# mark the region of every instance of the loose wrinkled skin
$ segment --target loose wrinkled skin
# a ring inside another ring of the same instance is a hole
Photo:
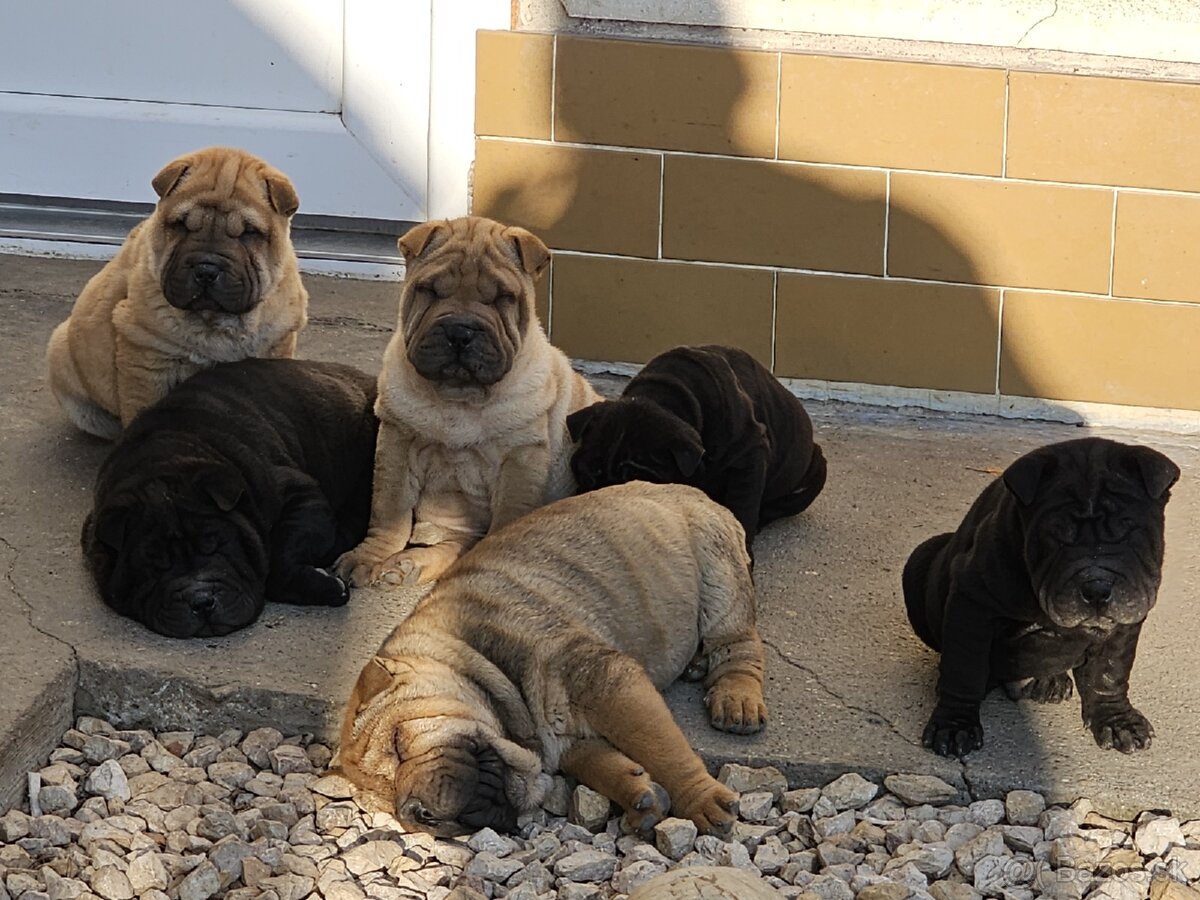
[[[1148,747],[1154,728],[1128,700],[1129,678],[1143,621],[1156,601],[1163,556],[1164,509],[1180,469],[1154,449],[1097,438],[1087,438],[1050,445],[1021,457],[981,494],[956,532],[933,537],[914,549],[904,569],[903,586],[910,623],[923,642],[941,653],[938,702],[923,735],[924,744],[943,756],[962,756],[983,745],[979,706],[989,689],[1002,684],[1012,698],[1060,703],[1078,688],[1084,720],[1099,745],[1128,753]]]
[[[801,402],[748,353],[733,347],[713,346],[678,347],[653,358],[626,386],[619,399],[591,405],[567,417],[571,438],[579,444],[571,459],[572,470],[580,490],[589,490],[637,479],[658,483],[680,483],[695,486],[733,512],[746,532],[748,548],[758,530],[775,519],[799,513],[809,506],[824,486],[827,466],[820,447],[813,442],[812,424]]]
[[[303,605],[343,605],[350,597],[345,584],[323,568],[364,535],[369,509],[376,420],[372,412],[374,379],[348,366],[293,360],[244,360],[200,372],[136,418],[112,450],[98,474],[93,509],[83,528],[82,546],[102,598],[117,611],[168,637],[221,636],[254,622],[267,600]]]
[[[290,237],[290,221],[300,201],[285,175],[256,157],[233,148],[209,148],[173,160],[151,182],[160,199],[152,215],[133,229],[118,253],[85,287],[67,320],[55,329],[47,350],[48,380],[53,393],[75,426],[97,436],[112,440],[143,410],[191,375],[218,363],[253,357],[292,357],[307,314],[307,300]]]
[[[691,487],[633,482],[550,504],[486,538],[453,565],[362,670],[347,705],[338,757],[343,772],[410,827],[450,836],[489,827],[511,831],[519,815],[542,801],[552,772],[564,771],[621,805],[631,826],[644,831],[670,813],[692,819],[704,833],[727,833],[736,795],[711,777],[677,726],[659,691],[692,667],[708,688],[705,700],[713,727],[736,733],[758,732],[765,724],[762,644],[754,624],[754,595],[742,530],[731,514]]]
[[[550,250],[530,232],[475,216],[420,224],[398,240],[408,270],[401,296],[398,327],[384,355],[376,410],[381,422],[370,530],[365,540],[337,562],[338,573],[356,586],[381,580],[415,582],[433,581],[477,540],[541,505],[574,493],[569,467],[570,444],[565,423],[567,415],[599,398],[559,350],[550,345],[535,315],[535,282],[549,263]]]

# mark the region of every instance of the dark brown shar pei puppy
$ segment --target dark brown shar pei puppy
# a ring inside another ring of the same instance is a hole
[[[117,255],[86,284],[68,319],[54,330],[47,353],[49,387],[73,423],[81,430],[112,440],[135,416],[194,373],[219,363],[254,357],[293,357],[299,330],[306,324],[307,299],[290,236],[290,220],[300,204],[293,186],[283,173],[242,150],[218,147],[199,150],[168,163],[151,182],[160,199],[152,215],[132,230]]]
[[[594,391],[546,337],[536,316],[534,283],[551,260],[547,246],[531,232],[476,216],[417,225],[398,240],[407,265],[397,329],[384,355],[376,411],[380,421],[371,522],[367,538],[338,562],[338,573],[358,587],[380,580],[432,581],[482,536],[544,504],[570,495],[576,490],[569,463],[571,444],[566,425],[566,415],[599,399]]]
[[[352,782],[383,799],[405,825],[449,836],[487,827],[513,829],[519,814],[540,804],[554,772],[563,771],[619,803],[633,828],[648,829],[668,813],[691,819],[705,833],[722,833],[732,825],[736,794],[711,777],[675,722],[659,691],[686,672],[703,674],[712,726],[736,733],[757,732],[765,723],[762,646],[755,624],[755,600],[743,532],[733,515],[692,487],[633,482],[553,503],[485,538],[454,565],[364,667],[350,697],[342,731],[339,765]]]

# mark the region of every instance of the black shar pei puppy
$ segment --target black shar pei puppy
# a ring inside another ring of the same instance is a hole
[[[93,510],[83,525],[82,546],[102,597],[113,609],[166,636],[179,637],[227,635],[257,619],[266,600],[303,605],[339,606],[349,600],[348,586],[324,568],[362,539],[368,525],[377,421],[374,415],[375,379],[346,365],[285,359],[253,359],[221,365],[193,376],[135,418],[99,470]]]
[[[1099,438],[1085,438],[1048,445],[1019,458],[978,497],[956,532],[931,538],[914,549],[903,571],[903,587],[909,620],[918,636],[941,655],[937,705],[924,731],[923,743],[939,754],[961,756],[983,745],[979,708],[989,689],[1002,684],[1011,698],[1059,703],[1072,695],[1072,674],[1081,699],[1083,718],[1100,746],[1128,753],[1150,746],[1152,725],[1128,700],[1129,679],[1142,624],[1157,597],[1164,549],[1164,509],[1180,471],[1169,458],[1155,450]]]
[[[773,520],[801,512],[817,497],[826,480],[826,463],[803,405],[763,366],[748,353],[737,348],[716,345],[674,348],[652,359],[626,386],[619,399],[587,406],[566,418],[570,436],[579,443],[570,463],[580,492],[639,479],[656,483],[681,483],[696,487],[733,512],[745,531],[748,550],[757,531]]]

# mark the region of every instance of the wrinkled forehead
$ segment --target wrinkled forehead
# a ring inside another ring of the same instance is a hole
[[[194,210],[201,210],[211,215],[234,216],[244,213],[261,221],[255,224],[266,225],[265,217],[270,208],[270,201],[262,163],[255,159],[234,154],[202,156],[191,160],[176,189],[160,201],[160,205],[177,214],[187,214]]]
[[[468,236],[465,240],[450,239],[413,263],[411,277],[414,282],[435,291],[440,296],[448,296],[462,291],[473,290],[484,300],[490,300],[502,292],[520,296],[526,285],[526,278],[520,266],[515,247],[510,240],[492,237],[489,232],[480,232]]]
[[[185,224],[189,231],[206,231],[212,229],[225,232],[232,236],[239,235],[248,229],[264,233],[270,230],[270,219],[258,208],[226,203],[207,203],[203,199],[189,197],[176,204],[167,214],[168,222]]]

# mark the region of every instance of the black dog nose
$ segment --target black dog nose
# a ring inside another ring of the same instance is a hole
[[[207,262],[202,262],[194,265],[192,271],[192,276],[197,283],[205,285],[209,285],[215,282],[221,274],[221,270],[217,265]]]
[[[215,609],[218,598],[216,589],[209,587],[201,587],[186,591],[185,598],[192,611],[199,616],[207,616]]]
[[[448,343],[456,349],[460,350],[469,346],[479,333],[478,329],[466,325],[455,323],[451,323],[443,326],[443,333]]]
[[[1099,605],[1106,603],[1111,598],[1113,583],[1109,579],[1089,579],[1081,584],[1079,590],[1086,601],[1092,604]]]

